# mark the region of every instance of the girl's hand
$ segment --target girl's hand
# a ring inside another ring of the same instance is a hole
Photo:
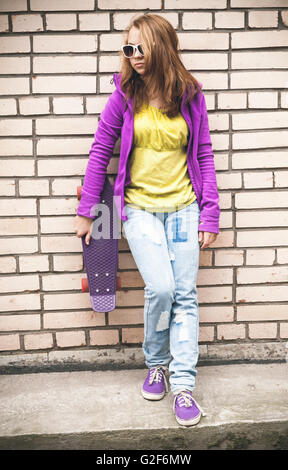
[[[92,235],[93,219],[84,216],[80,216],[76,215],[74,221],[74,231],[76,232],[76,236],[80,238],[86,234],[85,241],[86,244],[89,245],[90,239]]]
[[[200,250],[202,250],[207,247],[217,239],[218,234],[209,232],[205,232],[201,231],[198,230],[199,234],[198,235],[198,240],[200,243]],[[202,221],[200,224],[200,226],[202,222],[203,223]]]

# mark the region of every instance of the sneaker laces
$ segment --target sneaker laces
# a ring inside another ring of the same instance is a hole
[[[151,369],[150,372],[149,380],[149,384],[150,386],[153,382],[154,381],[159,383],[162,379],[163,376],[164,380],[166,391],[168,391],[168,385],[165,373],[162,366],[156,366],[156,367]]]
[[[191,395],[191,391],[190,393],[187,391],[181,391],[176,395],[175,400],[177,399],[179,406],[181,407],[183,406],[188,407],[192,406],[193,402],[194,400],[194,402],[200,411],[202,415],[202,416],[206,416],[206,414],[204,411],[196,401]]]

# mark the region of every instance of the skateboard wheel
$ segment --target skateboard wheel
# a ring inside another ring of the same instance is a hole
[[[77,186],[77,199],[80,200],[81,196],[81,194],[82,186]]]
[[[117,276],[116,281],[116,290],[120,290],[121,288],[121,277]]]
[[[82,292],[88,292],[89,290],[88,279],[86,278],[82,278],[81,281]]]

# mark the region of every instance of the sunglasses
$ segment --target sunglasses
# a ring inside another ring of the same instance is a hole
[[[121,49],[123,53],[126,58],[130,58],[134,56],[136,52],[136,49],[143,57],[144,55],[144,53],[141,44],[134,45],[132,44],[129,44],[121,46]]]

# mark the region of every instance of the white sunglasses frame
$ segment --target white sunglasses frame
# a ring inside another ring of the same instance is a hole
[[[143,44],[141,43],[140,43],[136,45],[132,44],[126,44],[121,46],[121,50],[122,50],[124,56],[129,59],[135,56],[135,51],[137,50],[141,56],[144,56],[144,52],[143,55],[139,50],[138,46]],[[129,46],[133,47],[133,55],[131,57],[127,57],[124,52],[124,50],[123,50],[125,46]]]

